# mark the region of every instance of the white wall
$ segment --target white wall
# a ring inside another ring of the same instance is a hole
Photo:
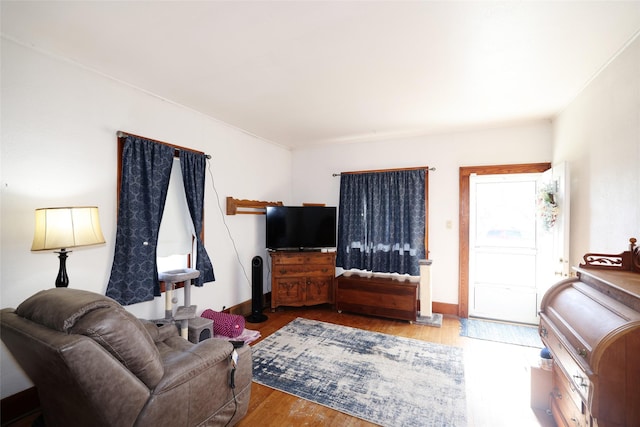
[[[586,252],[612,253],[616,254],[628,249],[629,237],[640,238],[640,37],[638,37],[596,77],[554,122],[553,161],[558,162],[565,161],[569,163],[571,182],[571,238],[570,248],[572,265],[578,265]]]
[[[291,152],[183,107],[142,92],[66,61],[2,39],[2,100],[0,262],[0,307],[15,307],[29,296],[40,290],[53,287],[58,268],[58,256],[52,252],[30,253],[34,224],[34,209],[41,207],[76,205],[98,205],[106,245],[75,249],[66,261],[71,287],[105,293],[113,257],[116,227],[116,132],[120,130],[200,150],[212,155],[210,168],[213,178],[207,173],[205,196],[205,244],[214,265],[216,281],[194,289],[192,298],[199,312],[207,308],[219,310],[224,306],[230,306],[251,299],[251,258],[256,255],[266,256],[264,248],[264,216],[254,215],[225,216],[226,196],[247,199],[288,201],[291,196]],[[2,398],[32,386],[3,346],[1,356],[1,394]],[[126,307],[139,317],[155,318],[164,316],[163,299]],[[246,277],[234,251],[234,242],[248,277]]]
[[[324,203],[337,206],[339,199],[339,178],[331,176],[334,172],[422,166],[436,167],[436,172],[429,172],[429,257],[433,260],[432,281],[434,302],[458,304],[459,182],[459,167],[466,166],[548,162],[551,158],[551,122],[544,121],[524,125],[479,131],[392,140],[370,143],[360,143],[296,150],[293,155],[293,199],[295,203],[308,202]],[[449,221],[452,228],[446,227]]]

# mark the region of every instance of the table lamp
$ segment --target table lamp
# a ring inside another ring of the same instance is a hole
[[[69,283],[66,267],[66,260],[70,251],[66,250],[70,248],[105,243],[99,222],[98,207],[56,207],[35,209],[35,232],[31,250],[35,251],[60,249],[54,252],[59,253],[60,265],[55,284],[56,287],[67,287]]]

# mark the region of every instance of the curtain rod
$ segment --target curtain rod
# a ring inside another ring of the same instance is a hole
[[[422,167],[400,168],[391,169],[373,170],[353,171],[349,172],[333,173],[332,176],[335,177],[341,176],[343,174],[347,175],[348,174],[356,174],[373,173],[386,172],[397,171],[420,170],[436,171],[436,167],[430,167],[424,166]]]
[[[173,148],[178,152],[181,150],[188,151],[196,153],[205,155],[206,159],[211,159],[211,155],[209,155],[203,152],[185,147],[179,146],[169,143],[134,134],[129,133],[121,131],[117,131],[117,138],[124,138],[128,136],[145,139],[153,142],[169,146]]]

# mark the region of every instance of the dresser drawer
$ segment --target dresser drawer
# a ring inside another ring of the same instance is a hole
[[[540,323],[540,334],[543,341],[554,357],[555,369],[558,368],[562,370],[568,379],[571,392],[571,396],[577,407],[580,401],[588,402],[589,397],[593,387],[589,377],[590,369],[586,366],[582,365],[575,360],[581,356],[568,347],[568,340],[562,336],[554,326],[542,315]]]
[[[315,264],[303,265],[282,264],[280,265],[275,265],[272,273],[274,277],[279,277],[286,276],[290,277],[328,275],[333,276],[335,269],[333,266],[327,265],[313,265]]]
[[[571,383],[561,371],[554,365],[553,374],[553,383],[552,402],[551,406],[553,416],[558,426],[585,427],[590,427],[589,415],[585,405],[582,401],[577,393],[572,387]]]
[[[283,265],[281,264],[292,265],[317,264],[323,264],[334,265],[334,253],[320,253],[314,252],[310,254],[299,253],[291,254],[271,254],[273,265]]]

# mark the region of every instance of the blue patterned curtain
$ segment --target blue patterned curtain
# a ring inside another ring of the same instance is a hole
[[[213,267],[200,236],[203,228],[203,213],[206,158],[204,154],[197,153],[180,150],[180,161],[187,202],[191,218],[194,226],[197,248],[196,269],[200,270],[200,275],[196,281],[196,286],[201,286],[206,282],[210,282],[215,280]]]
[[[425,230],[426,224],[425,191],[426,169],[353,174],[345,174],[341,175],[338,233],[337,266],[347,269],[355,268],[369,271],[419,275],[419,260],[425,258]]]
[[[161,218],[164,208],[173,160],[174,149],[169,146],[133,136],[127,136],[123,146],[121,183],[119,202],[114,260],[106,294],[123,305],[127,305],[151,300],[160,293],[157,271],[156,250]]]

